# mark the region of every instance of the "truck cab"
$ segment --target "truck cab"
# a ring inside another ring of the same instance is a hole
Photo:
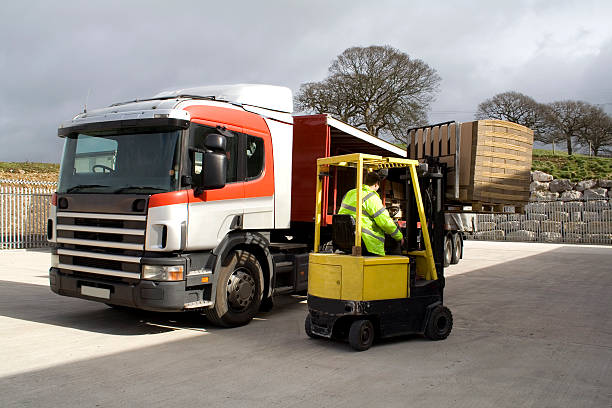
[[[81,113],[59,127],[57,135],[65,140],[57,192],[54,196],[47,227],[48,240],[53,244],[52,264],[49,272],[51,289],[61,295],[83,298],[112,305],[156,311],[194,310],[204,312],[213,323],[224,326],[235,326],[248,323],[259,309],[271,307],[273,294],[306,291],[308,254],[312,246],[315,198],[310,173],[316,166],[316,158],[330,154],[335,149],[364,149],[368,152],[389,155],[406,155],[402,150],[324,115],[293,117],[292,94],[287,87],[242,84],[192,88],[163,92],[151,98],[114,104],[108,107]]]

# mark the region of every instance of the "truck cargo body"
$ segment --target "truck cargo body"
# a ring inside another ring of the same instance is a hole
[[[48,240],[54,244],[49,284],[55,293],[116,305],[159,311],[197,310],[210,311],[217,323],[230,326],[246,323],[261,304],[271,303],[272,294],[306,290],[307,253],[312,244],[316,158],[344,152],[360,152],[390,156],[403,156],[403,150],[324,115],[292,116],[292,95],[287,88],[259,85],[236,85],[220,87],[205,87],[162,93],[150,99],[123,103],[81,114],[59,128],[58,135],[66,139],[57,193],[54,197],[48,222]],[[197,184],[212,172],[210,157],[227,162],[224,186],[206,189]],[[210,135],[223,138],[223,154],[210,150]],[[338,199],[336,189],[328,185],[329,195],[337,200],[324,208],[333,208]],[[219,305],[219,295],[227,305]]]

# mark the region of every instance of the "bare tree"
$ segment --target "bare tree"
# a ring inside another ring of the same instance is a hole
[[[537,102],[532,98],[519,92],[511,91],[498,94],[486,100],[479,104],[476,115],[476,119],[496,119],[510,121],[528,127],[534,131],[534,139],[541,142],[548,143],[552,143],[554,152],[555,141],[560,140],[556,133],[552,132],[551,125],[551,111],[548,106]]]
[[[603,151],[607,152],[612,145],[612,117],[599,107],[593,105],[589,105],[588,110],[588,114],[585,118],[585,127],[578,133],[578,141],[582,147],[589,147],[589,153],[593,152],[593,155],[597,156]]]
[[[551,133],[558,137],[562,138],[566,141],[567,151],[569,155],[573,155],[573,144],[578,138],[585,134],[589,125],[589,119],[593,105],[580,101],[567,100],[554,102],[547,105],[550,109],[551,115],[551,124],[552,128]]]
[[[389,46],[349,47],[334,60],[329,68],[328,77],[322,81],[302,84],[296,99],[298,110],[322,113],[329,113],[338,118],[377,137],[386,137],[405,143],[407,129],[413,126],[423,124],[427,119],[427,111],[438,89],[440,78],[434,69],[420,59],[411,59],[409,55]]]

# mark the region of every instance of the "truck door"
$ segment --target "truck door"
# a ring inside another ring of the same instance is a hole
[[[216,247],[230,230],[242,227],[244,212],[244,179],[242,175],[243,160],[240,153],[240,148],[243,144],[240,129],[224,125],[227,143],[228,169],[225,187],[217,190],[204,191],[201,195],[195,196],[194,191],[190,191],[189,198],[189,217],[187,237],[187,249],[210,249]],[[190,146],[203,149],[206,136],[210,133],[216,133],[216,128],[209,123],[205,125],[193,121],[190,127]],[[201,155],[195,152],[195,166],[193,166],[193,172],[201,171]]]

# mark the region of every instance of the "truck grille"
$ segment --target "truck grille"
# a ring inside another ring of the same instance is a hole
[[[146,224],[146,215],[138,215],[108,214],[100,213],[57,212],[57,235],[59,262],[59,268],[82,274],[100,275],[132,279],[140,279],[140,263],[144,248]]]

